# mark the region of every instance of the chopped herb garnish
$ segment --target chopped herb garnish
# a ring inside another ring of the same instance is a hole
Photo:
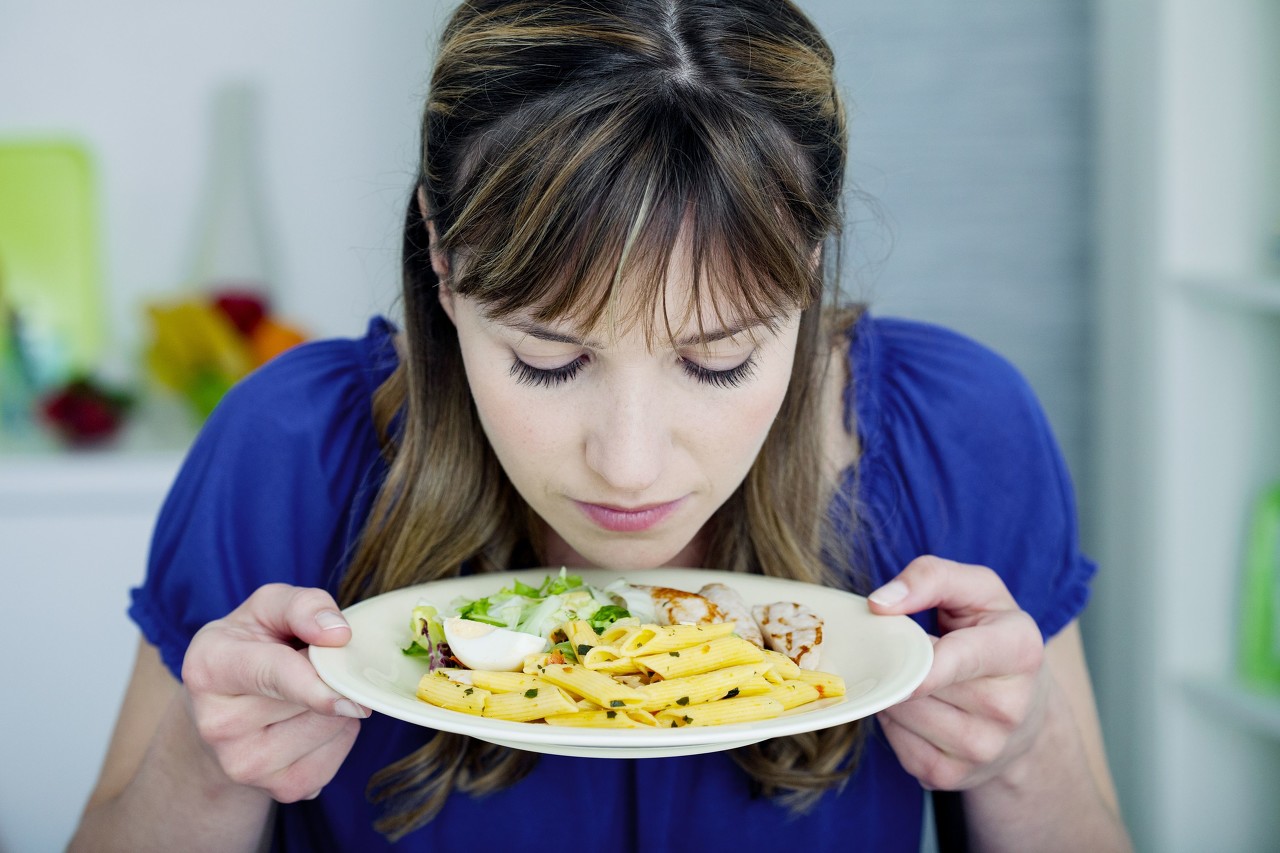
[[[610,701],[610,706],[614,708],[623,707],[625,701],[616,699]]]
[[[688,716],[686,715],[682,718],[686,724],[692,723],[692,719]]]
[[[536,697],[538,694],[538,688],[532,688],[524,692],[524,696],[531,699]]]
[[[687,695],[676,700],[676,704],[682,706],[689,704],[690,699]]]
[[[609,710],[605,713],[608,719],[612,719],[616,718],[617,712],[613,710]]]
[[[680,653],[677,651],[671,651],[670,653],[669,651],[669,656],[676,657],[680,657]]]
[[[724,698],[733,698],[739,694],[739,688],[735,687],[726,694]]]
[[[585,644],[579,644],[576,651],[579,657],[584,657],[593,647],[589,645]]]
[[[464,690],[464,694],[465,696],[469,696],[474,692],[474,688],[469,687]]]

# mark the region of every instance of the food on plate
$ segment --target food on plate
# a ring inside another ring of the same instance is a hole
[[[756,606],[754,616],[737,592],[721,584],[709,584],[699,593],[619,582],[599,590],[563,570],[536,588],[518,581],[486,598],[454,600],[446,616],[428,602],[414,608],[412,616],[413,644],[404,652],[428,658],[429,672],[421,678],[416,695],[428,703],[454,711],[519,722],[542,721],[550,725],[628,728],[700,726],[768,719],[796,707],[845,694],[843,681],[835,674],[816,672],[822,622],[810,609],[792,602]],[[631,607],[649,618],[636,618]]]
[[[550,644],[545,638],[476,621],[457,617],[448,617],[443,622],[444,637],[454,657],[469,669],[503,671],[517,669],[528,655],[545,651]]]
[[[819,665],[823,623],[820,617],[805,605],[794,602],[778,602],[767,605],[756,605],[752,611],[755,620],[760,626],[767,648],[784,654],[803,669],[816,670]]]
[[[653,621],[661,625],[673,625],[685,623],[709,623],[731,621],[725,612],[709,599],[699,594],[672,588],[631,584],[633,588],[649,594],[658,618]]]
[[[756,623],[746,602],[737,591],[722,583],[711,583],[703,586],[698,594],[710,601],[724,613],[726,621],[731,621],[735,623],[737,633],[744,639],[763,649],[765,644],[759,628]]]

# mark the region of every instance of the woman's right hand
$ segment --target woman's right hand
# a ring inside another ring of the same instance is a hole
[[[359,730],[359,720],[371,712],[335,692],[320,679],[308,659],[305,644],[340,647],[349,641],[351,630],[327,591],[271,583],[260,588],[228,616],[205,625],[192,639],[181,670],[197,731],[230,781],[264,790],[275,800],[285,803],[314,798],[333,777],[351,749]]]

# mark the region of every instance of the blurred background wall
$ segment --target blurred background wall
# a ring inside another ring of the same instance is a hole
[[[875,309],[951,325],[1002,352],[1027,375],[1045,404],[1077,481],[1089,546],[1104,562],[1086,635],[1121,797],[1142,850],[1243,849],[1275,828],[1256,803],[1275,793],[1276,704],[1250,705],[1264,728],[1243,730],[1231,716],[1201,716],[1175,661],[1162,652],[1152,589],[1175,582],[1194,589],[1195,573],[1167,576],[1149,565],[1151,543],[1164,542],[1171,522],[1167,472],[1184,450],[1163,440],[1179,404],[1160,395],[1180,351],[1157,320],[1166,310],[1157,292],[1169,157],[1158,129],[1177,83],[1167,57],[1191,63],[1198,31],[1231,18],[1214,58],[1231,65],[1233,39],[1279,38],[1265,0],[1113,2],[990,0],[801,0],[834,46],[851,121],[851,221],[846,246],[847,292]],[[208,197],[215,95],[228,84],[249,83],[261,109],[254,127],[260,203],[277,312],[316,335],[358,334],[369,314],[395,311],[400,221],[415,166],[417,124],[432,42],[452,4],[398,0],[318,6],[293,0],[195,5],[130,0],[108,5],[60,0],[0,0],[0,141],[70,138],[87,146],[95,166],[107,363],[115,376],[135,375],[144,338],[143,304],[191,285]],[[0,627],[5,646],[24,653],[0,657],[0,674],[19,719],[0,742],[0,851],[59,849],[94,779],[129,667],[136,633],[124,616],[128,587],[141,578],[150,523],[190,431],[150,430],[142,423],[107,450],[71,455],[46,443],[0,441],[0,572],[20,610]],[[1247,499],[1280,469],[1273,453],[1238,463],[1252,474],[1229,483],[1213,559],[1225,591],[1204,631],[1183,639],[1201,649],[1199,672],[1229,672],[1235,572]],[[1237,825],[1224,844],[1204,848],[1216,801],[1193,804],[1197,790],[1171,787],[1213,743],[1160,764],[1156,731],[1166,722],[1184,742],[1190,729],[1231,732],[1219,770],[1248,792],[1230,812]],[[1247,93],[1241,113],[1267,112],[1269,90],[1249,83],[1270,67],[1262,59],[1222,87]],[[69,612],[93,630],[93,656],[68,655],[59,629]],[[1272,353],[1273,321],[1249,313],[1249,364]],[[1254,375],[1225,406],[1246,405],[1275,375]],[[1174,513],[1180,519],[1195,505],[1194,484],[1176,484]],[[1220,200],[1260,217],[1259,189]],[[1235,130],[1280,145],[1273,125],[1236,122]],[[1178,598],[1167,618],[1185,623],[1195,605]],[[1204,97],[1187,101],[1181,120],[1193,123]],[[1230,319],[1217,316],[1226,341],[1240,338]],[[1231,776],[1244,754],[1255,756],[1247,774]],[[1257,274],[1262,262],[1252,261],[1232,273]],[[1171,701],[1185,720],[1160,716]],[[1210,689],[1210,703],[1239,697]]]

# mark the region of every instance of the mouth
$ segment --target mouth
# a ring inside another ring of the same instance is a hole
[[[583,514],[596,525],[611,532],[639,532],[652,528],[674,513],[685,500],[685,497],[668,502],[629,507],[574,501]]]

